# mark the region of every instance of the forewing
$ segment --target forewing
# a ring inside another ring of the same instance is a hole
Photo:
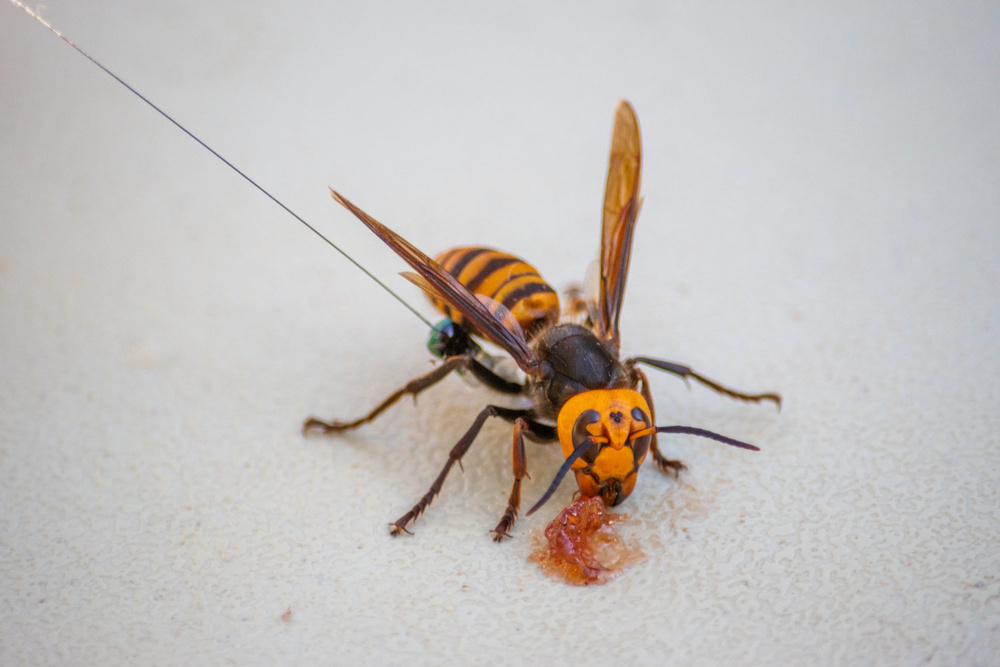
[[[526,337],[522,328],[513,313],[500,302],[481,294],[473,294],[477,300],[481,303],[494,319],[498,321],[503,328],[507,330],[527,347]],[[450,301],[449,297],[441,292],[421,275],[411,272],[403,271],[400,275],[424,291],[433,299],[442,299]],[[475,331],[471,333],[479,333]]]
[[[519,340],[521,344],[527,347],[526,337],[521,326],[511,311],[500,302],[482,294],[474,294],[475,297],[494,319],[498,320],[503,328],[508,331]]]
[[[333,198],[352,213],[411,266],[426,284],[420,286],[425,289],[429,288],[459,311],[479,333],[508,352],[522,370],[529,374],[538,374],[538,362],[533,352],[528,346],[519,326],[511,328],[502,313],[494,313],[463,285],[436,262],[393,231],[370,216],[331,188]]]
[[[598,317],[595,323],[599,337],[611,342],[616,350],[619,345],[618,323],[626,284],[634,227],[641,203],[639,196],[641,161],[641,143],[638,122],[634,111],[629,102],[622,100],[617,107],[611,147],[604,203],[600,263],[600,288],[598,302]]]

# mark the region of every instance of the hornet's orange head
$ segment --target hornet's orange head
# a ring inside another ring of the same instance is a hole
[[[558,436],[566,458],[587,441],[591,443],[572,465],[580,491],[586,497],[600,496],[607,506],[616,505],[628,497],[634,488],[638,470],[648,451],[654,427],[647,402],[638,392],[630,389],[591,390],[577,395],[566,402],[560,412],[557,421]]]

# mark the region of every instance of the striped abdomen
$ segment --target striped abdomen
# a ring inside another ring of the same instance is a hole
[[[547,325],[556,323],[559,317],[560,307],[557,293],[544,281],[535,268],[518,257],[494,249],[475,247],[463,247],[449,250],[434,259],[474,294],[486,296],[500,303],[511,312],[529,338]],[[462,324],[462,316],[444,301],[431,297],[433,304],[453,321]]]

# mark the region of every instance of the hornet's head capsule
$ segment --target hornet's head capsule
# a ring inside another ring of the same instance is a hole
[[[640,393],[630,389],[611,389],[584,392],[573,397],[565,403],[558,416],[557,424],[559,439],[565,455],[569,456],[586,442],[590,443],[572,466],[581,493],[587,497],[600,496],[607,506],[617,505],[630,495],[635,485],[637,473],[649,449],[652,423],[649,406]]]

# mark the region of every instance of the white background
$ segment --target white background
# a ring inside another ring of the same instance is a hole
[[[424,493],[455,441],[491,396],[455,378],[345,438],[302,438],[298,429],[305,416],[354,417],[428,366],[424,326],[327,246],[116,83],[14,6],[0,5],[0,660],[5,664],[569,664],[987,664],[1000,651],[1000,122],[1000,9],[990,3],[729,4],[459,3],[46,2],[43,15],[433,316],[420,293],[395,275],[403,263],[328,197],[330,184],[431,254],[457,244],[492,245],[525,256],[557,287],[580,280],[595,252],[612,117],[619,97],[633,100],[644,133],[643,205],[622,325],[624,352],[679,360],[735,388],[782,391],[785,409],[740,404],[663,374],[653,377],[660,422],[701,426],[762,445],[758,455],[683,436],[665,444],[690,467],[678,483],[649,467],[623,509],[633,517],[624,532],[649,555],[645,562],[608,586],[578,590],[547,579],[527,559],[535,534],[572,495],[571,483],[500,547],[489,540],[510,488],[509,426],[491,423],[410,537],[390,539],[386,527]],[[534,502],[560,463],[558,451],[531,447],[525,501]]]

